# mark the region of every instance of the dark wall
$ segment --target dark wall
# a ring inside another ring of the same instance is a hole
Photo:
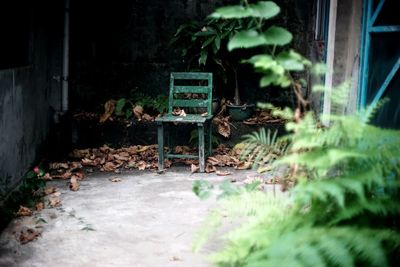
[[[60,22],[58,17],[62,17],[62,13],[55,13],[62,11],[58,5],[52,4],[52,1],[43,1],[35,6],[31,5],[26,1],[12,1],[18,9],[6,6],[2,2],[1,9],[9,17],[8,24],[11,28],[13,23],[19,23],[15,20],[22,9],[25,9],[23,13],[28,15],[28,19],[22,20],[26,24],[28,36],[26,40],[29,44],[24,44],[28,49],[29,58],[27,63],[21,64],[18,60],[18,68],[8,68],[5,62],[0,73],[0,190],[1,196],[16,186],[37,158],[39,150],[48,135],[52,115],[59,104],[59,84],[53,82],[52,77],[58,74],[56,66],[59,59],[55,60],[59,55],[55,52],[60,51],[60,40],[61,34],[54,30]],[[12,41],[5,37],[4,42]],[[12,66],[16,62],[7,62]],[[13,48],[9,47],[11,54]]]
[[[129,95],[130,90],[141,90],[150,95],[155,95],[168,92],[168,76],[171,71],[179,71],[186,70],[178,51],[168,45],[179,25],[194,19],[200,20],[212,12],[216,6],[233,3],[237,1],[193,0],[170,0],[166,1],[152,0],[142,1],[138,0],[104,1],[84,1],[72,0],[71,7],[71,104],[73,109],[102,109],[100,104],[111,98],[115,98]],[[312,1],[302,0],[282,0],[276,2],[282,7],[282,12],[277,22],[282,25],[286,26],[294,33],[295,39],[294,46],[307,56],[310,36],[309,30],[312,8]],[[252,70],[243,66],[241,84],[244,97],[253,100],[277,98],[287,98],[287,94],[275,89],[268,89],[258,90],[258,78],[252,74]]]

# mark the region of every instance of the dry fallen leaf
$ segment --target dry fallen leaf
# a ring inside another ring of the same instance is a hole
[[[178,108],[174,108],[172,112],[172,115],[176,116],[180,116],[180,115],[182,111],[179,107]]]
[[[105,111],[103,115],[100,118],[100,123],[103,123],[108,120],[111,116],[115,109],[115,104],[116,104],[115,100],[110,100],[106,102],[104,106]]]
[[[170,261],[182,261],[182,259],[178,258],[180,257],[174,256],[172,257],[171,257]]]
[[[215,172],[216,171],[216,167],[210,164],[206,164],[206,168],[205,169],[206,173],[208,173]]]
[[[73,161],[75,162],[71,162],[69,165],[69,170],[70,172],[81,169],[82,168],[82,164],[79,162]]]
[[[136,119],[140,121],[142,118],[142,116],[144,112],[143,107],[139,105],[136,105],[133,109],[132,111]]]
[[[69,186],[70,190],[74,191],[78,191],[80,186],[78,179],[78,177],[74,175],[73,175],[70,180],[70,182]]]
[[[81,161],[82,165],[87,166],[95,166],[93,167],[97,166],[97,163],[93,160],[87,158],[83,158]]]
[[[198,171],[199,170],[199,166],[194,164],[191,164],[191,173],[194,173]]]
[[[216,171],[216,175],[221,176],[225,176],[230,175],[233,173],[226,171]]]
[[[56,207],[61,206],[61,201],[58,196],[57,196],[53,194],[54,195],[50,195],[48,199],[48,203],[50,207]]]
[[[50,174],[49,173],[45,173],[45,175],[40,178],[46,181],[52,180],[52,178]]]
[[[43,207],[45,207],[43,202],[40,202],[36,203],[35,207],[36,211],[40,212],[41,211],[45,208]]]
[[[68,155],[73,158],[77,158],[77,159],[86,157],[90,155],[90,149],[75,149]]]
[[[104,166],[103,167],[104,171],[110,171],[108,172],[115,171],[117,169],[117,165],[116,165],[112,162],[106,162]]]
[[[86,176],[83,170],[80,170],[77,172],[73,174],[77,177],[78,180],[83,180]]]
[[[20,232],[19,240],[21,244],[25,244],[36,239],[40,234],[39,232],[33,229],[29,228]]]
[[[139,161],[137,165],[138,169],[141,170],[145,170],[146,166],[146,162],[144,161]]]
[[[155,118],[149,115],[150,114],[145,113],[144,115],[143,113],[142,120],[147,121],[153,121],[154,119]]]
[[[235,165],[235,169],[242,170],[249,169],[251,165],[251,163],[249,162],[240,162],[236,167]]]
[[[53,186],[48,186],[44,188],[44,193],[45,195],[49,195],[55,193],[57,190],[58,189]]]
[[[58,162],[54,163],[50,163],[49,165],[49,169],[51,170],[64,169],[68,169],[69,167],[68,163],[65,163]]]
[[[123,180],[121,178],[113,177],[115,178],[110,178],[109,181],[116,183],[116,182],[120,182]]]
[[[31,216],[32,214],[32,210],[26,207],[22,206],[21,205],[16,215],[19,216]]]
[[[231,136],[231,131],[229,121],[229,117],[216,116],[213,121],[217,126],[217,130],[219,134],[220,134],[226,138],[229,138],[230,134]]]

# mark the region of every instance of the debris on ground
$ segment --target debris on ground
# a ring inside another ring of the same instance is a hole
[[[123,180],[121,178],[114,177],[112,178],[111,178],[108,180],[114,183],[120,182]]]
[[[37,231],[37,230],[30,228],[26,228],[28,229],[21,230],[19,237],[20,238],[18,238],[21,244],[25,244],[34,240],[38,237],[40,236],[40,232]]]
[[[284,120],[281,118],[274,116],[268,111],[263,110],[261,111],[257,111],[254,116],[248,119],[243,121],[244,124],[251,125],[263,124],[270,123],[284,123]]]
[[[213,122],[219,134],[226,138],[229,138],[231,134],[230,119],[230,117],[229,116],[223,117],[222,115],[218,115],[214,117]]]
[[[22,206],[21,205],[17,213],[15,214],[18,216],[31,216],[33,212],[32,211],[32,210],[26,207]]]

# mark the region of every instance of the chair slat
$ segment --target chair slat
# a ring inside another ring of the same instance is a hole
[[[211,79],[212,75],[211,73],[205,73],[187,72],[174,72],[170,74],[174,79],[191,80],[206,80]]]
[[[210,93],[210,88],[205,86],[174,86],[174,93]]]
[[[196,100],[198,99],[188,100],[174,99],[172,102],[172,107],[203,107],[207,108],[208,106],[209,101],[207,100]]]

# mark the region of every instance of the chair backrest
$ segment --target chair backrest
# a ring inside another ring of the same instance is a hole
[[[206,109],[209,115],[212,115],[212,73],[194,72],[172,72],[170,76],[170,86],[169,103],[169,107],[168,112],[172,113],[174,107],[187,108],[199,108]],[[187,94],[195,94],[200,95],[205,97],[198,99],[183,99],[178,96]]]

